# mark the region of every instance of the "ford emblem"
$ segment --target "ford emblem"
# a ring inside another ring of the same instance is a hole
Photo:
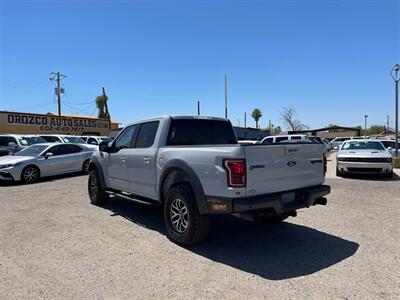
[[[294,161],[289,161],[287,164],[287,166],[292,167],[294,167],[297,163]]]

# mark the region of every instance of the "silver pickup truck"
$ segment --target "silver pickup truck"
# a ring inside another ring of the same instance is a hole
[[[330,187],[324,184],[326,163],[321,145],[309,142],[295,143],[239,145],[230,121],[221,118],[182,116],[177,117],[163,116],[133,123],[125,127],[111,143],[103,142],[91,158],[88,191],[91,203],[97,205],[102,205],[112,194],[141,202],[154,202],[162,204],[167,235],[173,242],[184,245],[190,245],[202,241],[209,231],[211,214],[231,214],[248,219],[259,221],[281,221],[290,216],[296,216],[296,210],[319,204],[325,205],[327,201],[325,197],[330,191]]]

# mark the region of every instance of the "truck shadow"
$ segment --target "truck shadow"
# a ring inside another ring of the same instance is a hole
[[[229,216],[218,216],[213,219],[211,232],[207,240],[201,244],[186,248],[188,250],[216,262],[224,264],[243,271],[257,275],[270,280],[282,280],[311,274],[336,264],[355,254],[358,248],[358,244],[318,230],[288,222],[272,225],[255,224]],[[134,223],[149,229],[157,231],[165,235],[165,231],[161,209],[137,204],[131,201],[119,198],[114,198],[104,207],[112,212],[112,216],[118,215]]]

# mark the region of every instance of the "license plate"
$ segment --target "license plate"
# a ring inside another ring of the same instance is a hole
[[[295,192],[288,192],[290,193],[285,193],[281,195],[282,202],[286,204],[286,203],[290,203],[295,201]]]

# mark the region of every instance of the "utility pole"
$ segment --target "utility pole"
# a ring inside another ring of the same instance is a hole
[[[200,101],[197,101],[197,113],[199,117],[200,115]]]
[[[244,114],[244,127],[247,128],[246,117],[246,111]]]
[[[392,78],[395,82],[395,152],[397,160],[399,157],[398,153],[399,143],[398,138],[399,134],[398,129],[398,121],[399,123],[398,116],[398,86],[400,78],[400,75],[399,77],[398,73],[400,70],[400,65],[398,64],[396,64],[393,68],[390,74]]]
[[[367,124],[367,121],[368,115],[364,115],[365,121],[365,128],[364,135],[364,139],[366,139]]]
[[[51,82],[52,81],[56,81],[57,84],[56,93],[58,100],[58,115],[61,116],[61,93],[64,93],[64,89],[61,88],[61,79],[68,77],[65,75],[59,73],[61,72],[54,73],[56,72],[53,72],[49,74],[53,77],[50,77]]]
[[[224,80],[225,78],[225,119],[229,118],[228,117],[227,106],[227,76],[226,74]]]
[[[389,119],[389,115],[387,115],[386,130],[385,134],[387,134],[387,133],[389,129],[389,123],[390,125]]]
[[[109,112],[108,107],[108,98],[105,92],[105,88],[103,86],[102,89],[103,95],[105,99],[105,115],[107,120],[108,118],[109,124],[109,128],[111,131],[111,121]]]

